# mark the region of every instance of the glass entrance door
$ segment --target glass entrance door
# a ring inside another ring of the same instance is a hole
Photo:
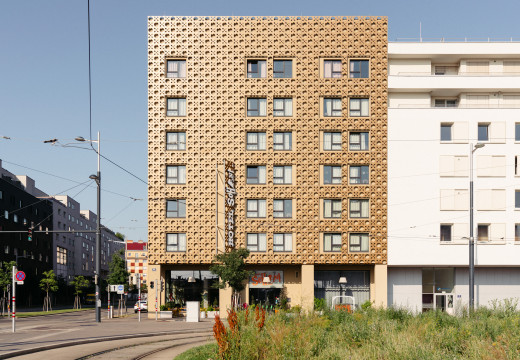
[[[444,294],[435,294],[435,299],[434,308],[437,310],[445,311],[449,314],[453,315],[454,308],[453,303],[454,295],[452,294],[448,294],[442,293]]]

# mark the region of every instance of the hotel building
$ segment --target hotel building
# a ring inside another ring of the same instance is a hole
[[[165,284],[158,302],[198,300],[206,293],[205,301],[226,308],[230,303],[230,290],[215,290],[210,285],[217,280],[208,270],[217,252],[226,251],[226,243],[251,250],[246,264],[255,272],[242,295],[242,303],[274,303],[284,292],[291,306],[299,305],[311,310],[315,297],[338,302],[356,302],[356,307],[369,299],[377,305],[386,305],[387,283],[387,18],[383,17],[148,17],[148,29],[149,243],[148,281]],[[224,206],[228,175],[223,163],[234,166],[235,204],[232,209]],[[226,235],[230,229],[235,234],[230,239]]]

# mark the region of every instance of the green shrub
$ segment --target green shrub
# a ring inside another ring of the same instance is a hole
[[[325,309],[326,305],[326,300],[322,298],[314,298],[314,310],[318,311],[322,311]]]

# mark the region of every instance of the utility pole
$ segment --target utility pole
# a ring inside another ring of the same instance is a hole
[[[16,266],[13,266],[12,269],[12,320],[12,332],[15,333],[16,329],[16,280],[15,275],[17,271],[17,270]]]
[[[140,323],[141,319],[141,286],[140,275],[138,275],[138,320]]]

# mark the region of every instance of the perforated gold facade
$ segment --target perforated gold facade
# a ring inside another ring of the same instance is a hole
[[[150,17],[148,22],[149,186],[149,263],[158,265],[179,264],[209,264],[215,255],[216,239],[216,167],[228,159],[236,164],[236,246],[245,246],[247,233],[266,233],[266,252],[251,252],[248,262],[252,264],[387,264],[387,17]],[[246,199],[266,199],[266,218],[246,217]],[[247,165],[266,165],[265,184],[246,184]],[[167,218],[166,202],[170,199],[186,199],[186,217]],[[274,218],[273,205],[274,199],[292,199],[292,218]],[[292,252],[274,252],[273,233],[292,233]],[[166,233],[186,233],[186,251],[167,251]],[[292,116],[274,117],[273,102],[275,98],[292,98]],[[273,184],[273,168],[277,165],[292,166],[291,184]],[[247,98],[266,98],[265,116],[247,116]],[[273,132],[292,132],[291,151],[274,150]],[[247,150],[246,132],[266,132],[265,149]],[[274,60],[292,60],[291,78],[274,78]],[[167,166],[186,166],[185,183],[167,183]],[[341,199],[340,218],[324,218],[324,199]],[[351,150],[350,136],[354,132],[368,132],[369,149]],[[182,146],[167,151],[167,132],[186,132],[185,151]],[[341,99],[341,116],[324,117],[324,98]],[[324,132],[341,132],[341,150],[325,150]],[[351,234],[369,234],[369,251],[359,251],[349,243]],[[341,233],[340,251],[325,251],[324,235],[330,233]],[[325,166],[341,166],[340,184],[325,184]],[[368,185],[351,178],[351,166],[369,166]],[[356,217],[350,207],[350,199],[368,199],[369,211]],[[352,60],[368,60],[368,78],[357,78]],[[341,61],[340,70],[335,66],[335,78],[324,78],[328,61]],[[266,78],[248,78],[248,63],[260,61],[258,75]],[[368,99],[368,114],[358,111],[358,104],[350,103],[351,98]],[[182,64],[172,65],[173,77],[167,77],[168,60],[185,61],[185,72]],[[175,99],[169,111],[166,99]],[[185,116],[181,108],[185,98]]]

